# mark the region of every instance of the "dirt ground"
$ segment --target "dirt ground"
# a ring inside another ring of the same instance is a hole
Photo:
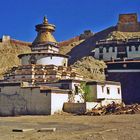
[[[30,116],[8,117],[0,117],[0,140],[140,140],[140,114],[130,115],[118,115],[96,116],[77,116],[69,115],[64,115],[42,116]],[[34,131],[26,132],[11,132],[13,131],[11,130],[16,128],[32,128],[36,129]],[[53,128],[51,127],[56,127],[56,132],[38,132],[36,131],[40,128]]]

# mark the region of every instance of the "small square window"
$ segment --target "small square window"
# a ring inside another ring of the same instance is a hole
[[[99,53],[103,53],[103,48],[99,48]]]
[[[77,85],[75,85],[75,95],[78,95],[78,90],[79,90]]]
[[[102,60],[103,59],[103,55],[101,53],[99,56],[99,60]]]
[[[104,86],[102,86],[102,93],[104,93]]]
[[[115,47],[112,47],[112,52],[115,52]]]
[[[107,54],[109,52],[109,48],[107,46],[106,50]]]
[[[137,47],[136,45],[135,50],[138,51],[138,46]]]
[[[117,88],[118,94],[120,94],[120,88]]]
[[[132,47],[130,45],[129,47],[129,51],[132,51]]]
[[[110,89],[111,88],[107,87],[107,94],[110,94]]]

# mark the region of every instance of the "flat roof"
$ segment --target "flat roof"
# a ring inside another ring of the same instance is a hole
[[[56,93],[69,94],[67,93],[71,90],[66,90],[58,88],[59,87],[54,87],[44,86],[40,86],[40,90],[43,91],[49,92],[50,93],[54,92]]]
[[[102,85],[106,84],[113,85],[121,85],[121,83],[120,82],[110,81],[91,81],[87,82],[87,84],[92,85],[101,84]]]
[[[20,58],[25,55],[38,55],[36,54],[41,55],[41,54],[44,55],[53,56],[57,56],[69,58],[69,56],[67,55],[56,53],[49,53],[37,52],[33,52],[31,53],[27,53],[18,55],[19,59]]]
[[[45,86],[41,85],[36,85],[38,86],[34,85],[36,86],[30,86],[20,87],[23,88],[37,88],[41,90],[39,91],[45,91],[51,93],[56,92],[54,93],[59,93],[66,94],[71,90],[67,90],[61,89],[57,87],[46,86],[45,84]]]
[[[121,63],[140,63],[140,58],[135,59],[137,58],[133,59],[128,60],[130,59],[123,60],[119,60],[109,61],[105,61],[106,64],[110,64]]]
[[[85,82],[87,81],[83,80],[78,79],[80,80],[76,79],[64,79],[62,80],[57,81],[60,82]]]
[[[1,80],[0,82],[0,86],[20,86],[21,84],[21,82],[8,82]]]

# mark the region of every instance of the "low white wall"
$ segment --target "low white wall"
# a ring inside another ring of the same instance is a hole
[[[75,103],[84,103],[84,97],[83,99],[82,94],[78,93],[80,94],[74,96],[74,99]]]
[[[86,102],[86,110],[93,110],[91,109],[101,107],[101,103],[93,102]]]
[[[94,107],[95,109],[103,106],[107,106],[108,104],[112,104],[112,102],[114,102],[118,104],[121,104],[122,102],[123,101],[118,99],[118,100],[111,99],[113,100],[109,99],[106,99],[100,102],[86,102],[86,110],[92,110]]]
[[[51,96],[51,115],[55,113],[56,112],[58,112],[63,110],[63,106],[65,102],[68,102],[68,94],[64,94],[52,93]]]
[[[122,100],[120,99],[115,99],[117,100],[113,99],[107,99],[102,101],[101,102],[102,107],[103,106],[107,106],[108,104],[112,104],[112,102],[114,102],[118,104],[121,104],[122,102]]]

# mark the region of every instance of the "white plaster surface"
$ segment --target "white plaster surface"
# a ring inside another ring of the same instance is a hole
[[[108,99],[121,99],[121,87],[118,85],[105,84],[104,86],[102,85],[97,85],[97,99],[103,98]],[[110,92],[108,95],[107,91],[107,88],[109,88]],[[120,90],[120,94],[118,94],[118,87]],[[103,91],[102,89],[103,87]]]
[[[54,114],[55,112],[62,111],[64,103],[67,102],[68,102],[68,94],[64,94],[52,93],[51,96],[51,114]]]

